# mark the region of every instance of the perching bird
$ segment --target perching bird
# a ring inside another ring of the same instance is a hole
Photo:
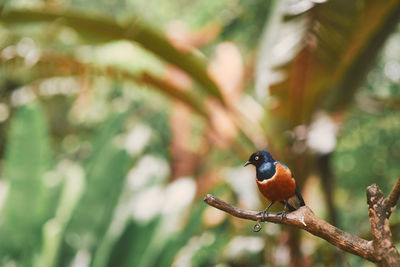
[[[297,210],[300,206],[305,206],[305,203],[302,197],[291,172],[287,166],[281,162],[274,160],[270,153],[265,150],[261,150],[252,154],[244,166],[251,164],[256,167],[256,182],[261,193],[271,202],[265,210],[261,213],[264,221],[264,216],[268,214],[269,209],[276,201],[280,201],[284,206],[282,213],[282,220],[286,215],[286,207],[291,211]]]

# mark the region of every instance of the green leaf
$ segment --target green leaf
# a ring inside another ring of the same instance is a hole
[[[156,266],[171,266],[174,258],[180,249],[188,242],[190,238],[197,234],[203,226],[203,221],[200,219],[206,207],[205,203],[197,202],[191,209],[192,211],[184,228],[180,233],[173,236],[169,237],[167,241],[164,245],[159,256],[155,259],[150,260],[145,262],[150,262]]]
[[[93,149],[90,158],[85,162],[84,167],[86,174],[86,188],[76,208],[66,229],[64,243],[61,249],[61,253],[58,266],[68,266],[75,255],[79,250],[83,250],[89,254],[93,254],[108,228],[124,182],[131,159],[125,151],[116,146],[115,137],[121,132],[126,115],[122,114],[111,118],[105,124],[96,138],[93,143]]]
[[[34,266],[39,267],[52,267],[56,266],[57,257],[62,241],[66,226],[70,219],[73,211],[76,207],[77,203],[80,199],[82,193],[85,188],[83,171],[79,165],[69,162],[64,161],[62,168],[64,177],[64,181],[57,209],[54,217],[46,222],[43,226],[42,248],[40,254],[36,257]]]
[[[4,176],[9,184],[9,190],[6,202],[0,217],[0,251],[3,257],[7,255],[18,262],[31,262],[33,253],[39,246],[41,233],[41,226],[49,215],[47,194],[43,178],[45,172],[49,169],[50,159],[50,152],[48,131],[43,112],[38,104],[32,104],[20,107],[16,113],[11,123],[6,150],[4,164]]]
[[[128,223],[124,232],[117,243],[112,252],[108,266],[128,267],[129,266],[171,266],[174,257],[179,250],[187,243],[189,239],[199,231],[204,224],[199,219],[206,206],[200,202],[193,207],[193,210],[183,230],[171,236],[166,233],[161,233],[161,227],[164,222],[160,216],[146,224],[142,224],[134,221]]]
[[[126,227],[115,246],[113,247],[110,258],[109,263],[107,266],[112,267],[121,267],[138,266],[144,255],[146,255],[146,251],[150,245],[149,241],[153,239],[160,222],[159,217],[149,222],[150,223],[143,224],[133,221],[128,222]]]
[[[166,61],[179,67],[193,77],[197,82],[203,86],[206,92],[217,97],[222,101],[222,96],[216,84],[209,76],[207,72],[205,63],[197,56],[193,54],[180,52],[174,47],[169,42],[161,33],[150,27],[140,19],[136,18],[126,23],[118,23],[112,18],[101,15],[91,15],[74,11],[58,12],[54,11],[34,10],[7,10],[1,16],[2,22],[9,25],[37,22],[53,22],[58,20],[71,27],[83,36],[91,37],[99,42],[103,42],[115,40],[125,39],[136,42]]]

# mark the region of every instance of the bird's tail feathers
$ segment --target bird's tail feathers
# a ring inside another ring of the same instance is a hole
[[[305,206],[305,203],[303,198],[300,192],[298,186],[297,188],[297,184],[296,186],[295,195],[288,199],[288,205],[287,205],[290,212],[296,210],[302,206]]]

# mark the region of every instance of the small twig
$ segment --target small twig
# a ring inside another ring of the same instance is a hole
[[[287,214],[285,218],[281,221],[281,215],[275,213],[269,214],[264,219],[265,222],[270,222],[280,224],[291,225],[305,230],[314,235],[322,238],[337,247],[343,250],[359,256],[374,262],[378,261],[378,260],[371,242],[341,230],[322,220],[315,216],[311,209],[305,206],[291,213]],[[207,204],[216,208],[224,211],[236,217],[256,221],[263,221],[260,212],[244,210],[229,204],[209,194],[203,199]]]
[[[385,199],[384,208],[386,212],[386,217],[389,218],[392,212],[395,208],[400,196],[400,176],[397,180],[396,184],[393,187],[391,192],[388,197],[388,198]]]

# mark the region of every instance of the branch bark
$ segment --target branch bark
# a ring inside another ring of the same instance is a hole
[[[378,261],[371,242],[354,235],[347,233],[337,228],[323,220],[315,216],[311,209],[306,206],[300,208],[297,210],[286,215],[286,217],[281,221],[281,214],[272,213],[268,214],[264,221],[267,222],[289,225],[305,230],[314,235],[322,238],[337,247],[343,250],[359,256],[374,262]],[[256,221],[263,221],[260,212],[244,210],[229,204],[209,194],[203,199],[207,204],[216,208],[224,211],[236,217]]]
[[[338,248],[376,263],[380,266],[400,266],[400,255],[392,241],[392,234],[390,229],[389,220],[390,215],[394,209],[400,196],[400,176],[388,197],[385,199],[382,192],[375,183],[367,188],[367,200],[369,217],[373,239],[369,241],[359,237],[343,231],[338,228],[315,216],[311,209],[306,206],[288,214],[282,221],[281,215],[276,213],[271,213],[263,219],[260,212],[244,210],[229,204],[209,194],[203,199],[207,204],[230,214],[236,217],[261,222],[261,221],[289,225],[302,229],[329,242]]]
[[[385,199],[384,208],[387,213],[387,217],[388,219],[395,208],[400,196],[400,176],[397,181],[387,199]]]
[[[381,266],[400,266],[400,255],[392,241],[392,234],[390,228],[389,221],[392,205],[394,207],[397,201],[394,201],[395,196],[391,196],[397,194],[398,189],[395,185],[394,189],[387,199],[385,199],[382,192],[375,183],[367,188],[367,194],[368,210],[372,236],[372,242],[376,256],[378,257],[378,264]],[[398,178],[396,185],[400,185]]]

